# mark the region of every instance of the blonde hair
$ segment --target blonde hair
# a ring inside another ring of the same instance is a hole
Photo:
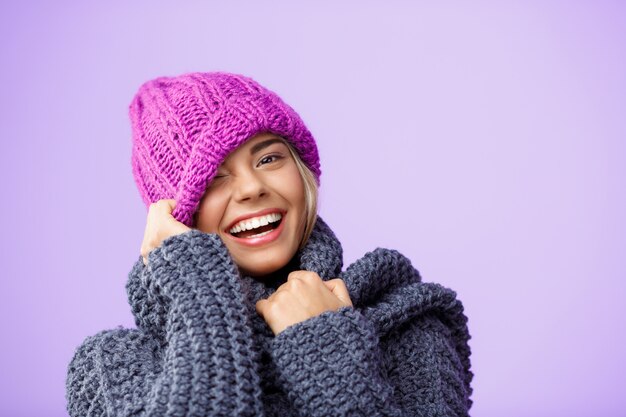
[[[305,229],[298,250],[302,249],[308,241],[316,223],[317,217],[318,183],[313,173],[304,163],[297,152],[289,142],[283,139],[297,167],[303,182],[305,195],[305,211],[304,215]]]

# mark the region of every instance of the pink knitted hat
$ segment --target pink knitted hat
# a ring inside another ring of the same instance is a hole
[[[215,175],[218,168],[230,153],[254,135],[261,132],[271,132],[284,138],[292,144],[304,162],[314,174],[318,183],[321,174],[318,151],[313,137],[297,113],[274,93],[247,76],[221,72],[189,73],[174,77],[161,77],[148,81],[141,86],[128,108],[132,127],[132,146],[131,161],[134,178],[146,207],[161,199],[175,199],[177,204],[172,214],[176,219],[193,228],[193,216],[206,189]]]

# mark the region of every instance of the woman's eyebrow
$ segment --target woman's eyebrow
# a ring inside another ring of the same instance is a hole
[[[250,151],[250,155],[253,155],[263,149],[275,143],[282,143],[284,142],[280,139],[276,138],[272,138],[262,142],[260,142],[251,147]]]

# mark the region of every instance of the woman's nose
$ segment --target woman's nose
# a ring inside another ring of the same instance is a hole
[[[234,196],[237,201],[244,201],[257,198],[264,196],[267,192],[265,184],[259,176],[253,172],[248,172],[250,173],[241,174],[237,177],[234,189]]]

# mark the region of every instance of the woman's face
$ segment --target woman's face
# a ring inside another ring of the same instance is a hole
[[[279,136],[269,133],[262,133],[252,137],[229,155],[219,168],[201,201],[197,215],[196,229],[208,233],[217,233],[224,242],[236,264],[244,274],[257,277],[271,273],[286,265],[295,254],[299,246],[305,227],[305,202],[303,181],[287,147]]]

